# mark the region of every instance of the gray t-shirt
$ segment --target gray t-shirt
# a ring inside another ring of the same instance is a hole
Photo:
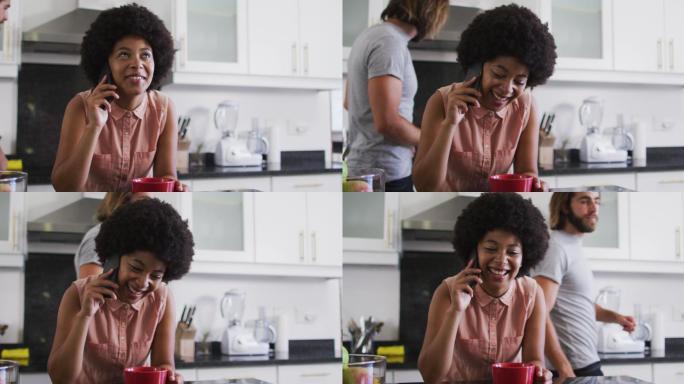
[[[385,22],[369,28],[360,34],[352,46],[348,62],[348,79],[349,149],[347,161],[350,168],[381,168],[385,170],[387,182],[407,177],[411,174],[413,150],[410,146],[400,145],[390,140],[378,132],[373,123],[373,117],[370,106],[368,92],[368,84],[370,79],[381,76],[390,75],[402,81],[402,93],[399,106],[399,115],[412,122],[414,99],[417,89],[417,79],[408,47],[410,36],[399,27],[391,23]]]
[[[531,272],[531,277],[542,276],[550,279],[560,285],[555,305],[550,314],[562,349],[574,369],[580,369],[599,361],[597,350],[597,337],[595,307],[592,294],[593,275],[589,264],[583,252],[581,236],[572,236],[566,232],[553,230],[550,236],[549,248],[544,258]],[[550,363],[547,358],[547,366],[551,367]]]
[[[95,239],[99,232],[101,224],[97,224],[97,225],[89,230],[84,236],[77,250],[74,261],[77,275],[78,277],[79,266],[89,263],[101,264],[98,256],[95,250]]]

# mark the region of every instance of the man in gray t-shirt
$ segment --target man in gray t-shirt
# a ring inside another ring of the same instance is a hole
[[[421,133],[411,122],[413,113],[414,97],[417,90],[417,80],[407,43],[416,35],[415,27],[397,20],[390,19],[363,31],[353,44],[348,61],[348,71],[346,104],[349,112],[349,151],[346,158],[350,168],[382,168],[385,172],[388,192],[392,190],[392,183],[403,179],[409,183],[412,191],[411,180],[413,149],[418,143]]]
[[[597,351],[597,342],[596,321],[621,324],[626,331],[633,331],[636,323],[631,316],[625,316],[601,307],[593,302],[592,295],[593,275],[588,261],[582,252],[582,234],[594,232],[598,221],[600,194],[588,192],[577,193],[553,193],[550,205],[550,224],[552,229],[548,249],[544,259],[531,271],[531,275],[543,289],[547,308],[550,312],[546,327],[545,353],[549,367],[560,377],[591,376],[603,376]]]

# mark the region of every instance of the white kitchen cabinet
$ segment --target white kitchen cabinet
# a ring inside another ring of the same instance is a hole
[[[23,193],[0,193],[0,254],[17,254],[23,252],[26,233],[24,202],[24,197]]]
[[[344,60],[348,59],[350,49],[358,35],[370,26],[381,21],[380,17],[383,9],[385,8],[389,0],[343,0],[343,24],[342,28],[343,32]]]
[[[659,172],[637,173],[636,178],[637,190],[647,192],[684,192],[684,172],[680,171],[671,171],[669,172]]]
[[[201,368],[197,369],[197,380],[226,380],[235,379],[252,378],[270,383],[277,383],[277,366],[258,367],[246,367],[224,368]]]
[[[630,241],[631,259],[635,260],[658,261],[682,261],[682,231],[684,227],[683,211],[684,209],[682,193],[660,193],[640,192],[629,194],[630,224]]]
[[[647,3],[639,0],[620,0],[614,2],[614,33],[615,69],[632,71],[684,73],[684,29],[679,16],[684,10],[684,6],[680,0],[654,0]],[[636,28],[637,25],[643,25],[646,21],[650,27],[644,28]]]
[[[354,264],[383,264],[396,265],[400,242],[398,237],[400,230],[399,201],[397,193],[343,193],[343,239],[344,259],[345,263]]]
[[[648,364],[602,364],[601,369],[605,376],[630,376],[651,383],[653,382],[652,365]],[[660,384],[660,382],[656,381],[654,382]]]
[[[173,28],[179,49],[176,64],[176,72],[190,72],[232,74],[244,74],[248,73],[247,36],[247,0],[175,0],[173,14],[174,24]]]
[[[342,382],[342,370],[340,364],[337,363],[333,364],[298,365],[284,365],[278,366],[278,384],[294,383],[301,384],[338,384]]]
[[[549,23],[550,30],[556,42],[558,55],[557,68],[570,69],[613,69],[613,12],[613,0],[588,0],[584,1],[568,0],[541,0],[541,15],[542,20]]]
[[[342,53],[340,47],[342,36],[342,0],[250,0],[248,13],[249,47],[249,73],[254,75],[303,77],[337,79],[342,79]]]
[[[257,223],[255,236],[256,244],[256,263],[329,266],[341,266],[341,244],[340,231],[342,216],[342,210],[338,193],[268,193],[270,194],[255,194],[255,219]]]
[[[40,384],[51,383],[48,373],[20,373],[20,383],[25,384]]]
[[[271,177],[252,177],[250,178],[226,178],[222,179],[218,178],[206,179],[184,179],[180,181],[189,185],[192,191],[216,191],[239,190],[243,190],[248,189],[266,192],[271,192]]]
[[[272,178],[271,190],[277,192],[341,192],[342,188],[342,181],[340,172],[333,174],[304,175],[294,176],[277,176]]]
[[[254,198],[253,193],[234,193],[209,192],[205,193],[182,194],[182,215],[188,218],[195,242],[195,260],[200,261],[231,262],[254,262]]]
[[[0,78],[16,78],[18,74],[18,66],[21,55],[21,23],[20,4],[16,3],[12,3],[9,12],[7,21],[0,25]]]
[[[583,175],[561,176],[556,176],[556,188],[579,188],[593,186],[601,186],[614,185],[633,190],[636,190],[635,173],[616,173],[614,174],[601,174]]]
[[[659,384],[681,384],[684,380],[684,363],[659,363],[657,364],[653,364],[653,382]]]

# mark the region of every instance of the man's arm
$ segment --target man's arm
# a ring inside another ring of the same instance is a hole
[[[369,102],[373,117],[373,122],[377,131],[399,145],[406,145],[417,146],[420,139],[420,129],[399,114],[399,107],[402,91],[402,81],[395,77],[388,75],[371,78],[368,83],[368,90]]]
[[[622,326],[625,331],[631,332],[635,329],[636,323],[635,319],[631,316],[625,316],[611,310],[606,309],[595,303],[596,316],[596,320],[607,323],[616,323]]]
[[[575,377],[572,367],[569,361],[562,350],[553,324],[550,317],[550,312],[555,305],[557,295],[559,288],[559,284],[548,278],[541,276],[533,277],[542,289],[544,296],[546,307],[546,319],[545,342],[544,353],[556,369],[561,377]]]

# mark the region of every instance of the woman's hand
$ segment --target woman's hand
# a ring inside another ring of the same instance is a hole
[[[105,83],[106,79],[106,75],[92,91],[86,99],[86,115],[88,119],[88,125],[93,126],[98,129],[102,129],[105,125],[111,111],[111,104],[105,99],[108,97],[112,97],[118,99],[119,95],[115,92],[117,88],[116,85]]]
[[[537,177],[534,177],[532,185],[532,192],[547,192],[549,191],[548,186],[548,184],[543,180]]]
[[[535,368],[534,379],[534,383],[537,384],[551,384],[552,382],[552,372],[547,369],[539,365],[536,365]]]
[[[473,288],[469,285],[472,283],[477,283],[481,284],[482,280],[479,276],[482,270],[472,267],[474,260],[470,260],[464,269],[456,275],[445,279],[444,282],[447,286],[451,302],[452,308],[459,312],[464,311],[469,305],[474,293]]]
[[[176,180],[174,186],[174,192],[186,192],[190,191],[190,188],[185,184],[184,184],[178,180]]]
[[[114,270],[113,269],[97,276],[92,276],[88,278],[81,300],[81,309],[79,313],[84,316],[93,316],[104,302],[106,298],[117,298],[116,294],[116,290],[120,286],[112,281],[108,280]]]
[[[462,120],[470,105],[480,106],[478,99],[481,97],[481,93],[471,86],[477,81],[477,76],[467,81],[460,83],[456,83],[452,84],[447,95],[447,104],[445,123],[448,126],[458,125]]]
[[[181,374],[176,372],[172,370],[168,370],[167,378],[166,382],[169,383],[176,383],[181,384],[184,382]]]

